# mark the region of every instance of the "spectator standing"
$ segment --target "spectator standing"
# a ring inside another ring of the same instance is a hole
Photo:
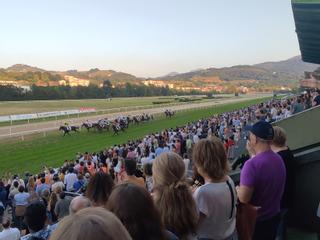
[[[69,212],[70,214],[74,214],[82,209],[92,206],[91,201],[87,198],[83,196],[78,196],[74,198],[73,198],[70,204],[69,208]]]
[[[2,206],[6,206],[7,200],[7,194],[8,196],[7,192],[6,187],[5,189],[4,182],[2,181],[0,181],[0,202],[4,205]]]
[[[59,224],[57,228],[54,232],[50,240],[86,240],[90,239],[101,240],[130,240],[132,239],[127,231],[120,221],[115,215],[108,211],[102,208],[98,207],[99,208],[87,208],[83,209],[78,212],[63,219]]]
[[[237,239],[236,228],[236,202],[237,198],[234,184],[232,180],[228,175],[229,169],[226,153],[223,144],[219,139],[214,137],[215,138],[200,140],[195,146],[193,152],[193,157],[197,171],[205,180],[205,184],[196,189],[194,193],[194,197],[196,202],[200,217],[197,232],[198,239],[214,239],[235,240]]]
[[[69,208],[71,200],[70,198],[66,196],[64,192],[61,192],[59,195],[59,199],[56,204],[54,210],[54,212],[59,221],[60,220],[64,217],[68,215],[69,215]]]
[[[319,106],[320,104],[320,90],[317,90],[315,94],[315,96],[313,100],[313,106]]]
[[[151,193],[153,189],[153,185],[152,172],[152,164],[150,163],[148,163],[143,166],[143,167],[145,179],[146,185],[146,189]]]
[[[280,156],[272,151],[270,146],[274,136],[274,131],[271,124],[263,121],[259,121],[250,128],[250,135],[247,143],[247,147],[252,156],[245,164],[241,172],[240,181],[240,185],[237,189],[239,200],[244,203],[248,203],[260,207],[258,214],[253,237],[253,240],[270,240],[275,239],[277,230],[280,220],[280,204],[285,185],[286,173],[285,166]]]
[[[48,240],[52,232],[52,228],[46,226],[47,215],[46,214],[46,208],[43,203],[39,202],[34,202],[29,205],[26,210],[25,217],[25,221],[30,232],[31,233],[27,235],[22,237],[21,240],[30,240],[34,238],[35,237],[39,239],[41,239]]]
[[[293,154],[289,148],[286,144],[287,137],[285,131],[281,127],[275,126],[274,129],[274,137],[271,145],[271,149],[276,153],[280,155],[285,165],[286,171],[286,181],[285,186],[284,193],[281,200],[282,220],[279,229],[279,233],[282,239],[286,239],[286,226],[287,220],[286,215],[288,211],[292,206],[294,186],[294,175],[295,167],[294,158]]]
[[[138,185],[142,187],[145,187],[145,182],[143,178],[141,177],[136,177],[135,174],[137,170],[136,165],[136,161],[133,159],[126,159],[124,162],[125,167],[125,171],[124,176],[122,180],[122,182],[129,182]]]
[[[0,232],[0,240],[19,240],[20,238],[20,233],[19,229],[15,228],[11,228],[11,222],[9,218],[5,218],[2,220],[2,224],[3,230],[4,231]]]
[[[50,219],[48,219],[52,222],[50,223],[55,223],[58,219],[55,213],[55,207],[58,201],[58,197],[56,193],[54,192],[53,191],[50,195],[49,201],[48,204],[47,209],[50,215]]]
[[[35,181],[35,180],[33,176],[30,176],[27,182],[26,187],[27,191],[30,192],[34,192],[36,190]]]
[[[190,239],[195,233],[198,220],[198,216],[196,206],[189,187],[185,181],[185,167],[182,159],[178,154],[171,152],[163,153],[155,159],[152,170],[154,183],[154,198],[157,209],[160,213],[161,219],[164,224],[166,229],[173,233],[181,239]]]
[[[40,196],[42,195],[42,191],[47,190],[51,191],[50,190],[50,186],[45,183],[45,178],[41,178],[40,180],[40,184],[36,187],[36,193]]]
[[[83,178],[83,175],[82,174],[78,174],[77,179],[77,181],[75,182],[73,186],[73,190],[76,192],[80,191],[83,186],[84,186],[85,182]]]
[[[93,206],[100,206],[105,207],[106,204],[113,188],[114,184],[113,180],[110,175],[106,174],[102,172],[98,172],[93,176],[92,176],[89,182],[86,190],[85,195],[92,203]]]
[[[111,194],[107,206],[107,208],[117,216],[124,225],[130,234],[133,240],[161,240],[165,239],[165,231],[158,212],[151,197],[147,191],[143,188],[131,183],[125,183],[117,186],[115,188]]]
[[[68,173],[69,174],[65,175],[64,179],[64,183],[66,187],[66,191],[73,191],[73,186],[74,184],[77,180],[77,176],[74,172],[74,170],[71,166],[68,171]]]
[[[13,181],[12,187],[9,189],[11,189],[9,194],[9,198],[12,199],[13,199],[16,194],[19,193],[18,186],[19,188],[19,182],[15,180],[16,181]]]
[[[53,177],[53,183],[51,187],[51,191],[54,192],[56,192],[56,189],[59,187],[62,191],[65,187],[64,183],[60,180],[60,179],[58,174],[54,174]]]
[[[293,107],[293,112],[291,113],[295,114],[303,111],[304,109],[304,107],[302,103],[301,104],[301,100],[302,99],[298,98],[296,103],[295,103]]]

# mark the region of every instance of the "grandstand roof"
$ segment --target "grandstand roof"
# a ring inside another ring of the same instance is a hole
[[[298,39],[299,41],[302,58],[303,61],[313,63],[320,64],[320,0],[292,0],[292,5]]]

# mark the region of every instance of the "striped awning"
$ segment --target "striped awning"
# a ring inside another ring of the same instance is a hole
[[[320,64],[320,0],[292,0],[292,5],[295,22],[297,35],[298,37],[302,59],[303,61],[313,63]]]

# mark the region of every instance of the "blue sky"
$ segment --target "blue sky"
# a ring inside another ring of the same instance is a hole
[[[86,70],[95,67],[126,72],[145,77],[154,76],[161,76],[173,71],[184,72],[200,68],[229,66],[240,64],[252,64],[266,61],[283,60],[300,54],[293,19],[290,0],[136,0],[9,0],[1,2],[0,27],[0,67],[7,67],[13,64],[22,63],[51,70],[66,70],[71,69]]]

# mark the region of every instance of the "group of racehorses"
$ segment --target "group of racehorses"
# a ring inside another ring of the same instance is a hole
[[[142,122],[147,122],[151,120],[153,120],[153,115],[144,113],[140,115],[130,116],[124,116],[118,117],[112,121],[111,121],[107,118],[102,118],[95,122],[88,121],[88,120],[81,125],[81,128],[86,128],[89,132],[91,128],[99,132],[101,132],[104,130],[110,131],[110,127],[111,127],[113,131],[113,135],[118,135],[120,131],[124,132],[128,128],[130,124],[134,124],[137,125],[141,123]],[[59,131],[63,131],[63,136],[68,135],[66,134],[70,135],[70,132],[75,131],[73,132],[77,132],[81,129],[80,128],[79,126],[73,126],[63,125],[65,126],[60,126]]]
[[[170,118],[174,116],[175,115],[175,111],[167,109],[166,109],[164,113],[165,113],[166,117],[166,118]]]

